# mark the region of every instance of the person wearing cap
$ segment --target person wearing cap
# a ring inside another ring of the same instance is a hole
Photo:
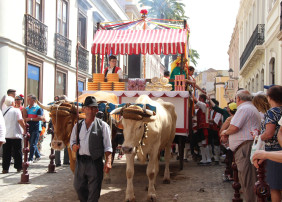
[[[257,180],[256,171],[255,167],[251,164],[250,157],[251,149],[253,142],[253,137],[250,131],[254,129],[260,130],[260,126],[261,120],[260,115],[256,107],[252,103],[252,96],[250,92],[246,90],[241,90],[236,93],[236,98],[237,110],[235,114],[230,123],[229,127],[221,132],[220,136],[228,136],[230,149],[233,151],[235,162],[237,164],[239,181],[240,182],[245,199],[245,201],[250,202],[256,201],[256,195],[254,192],[253,188]]]
[[[86,118],[75,125],[72,131],[70,141],[70,146],[72,151],[76,152],[76,162],[74,178],[74,187],[78,195],[80,201],[89,201],[98,202],[100,196],[101,188],[103,177],[103,157],[105,153],[105,161],[104,172],[108,173],[111,168],[112,151],[111,136],[111,131],[109,125],[105,122],[95,116],[98,111],[98,105],[96,99],[92,96],[88,96],[85,100],[83,108]]]
[[[233,153],[228,146],[228,144],[226,144],[228,140],[228,136],[221,136],[221,141],[225,147],[224,153],[226,154],[226,157],[224,161],[226,162],[227,166],[228,167],[230,171],[232,171]],[[228,112],[230,115],[225,121],[222,125],[220,130],[219,133],[220,135],[222,131],[227,129],[228,128],[233,117],[237,110],[237,104],[233,102],[232,102],[228,104]],[[233,180],[233,172],[231,172],[224,176],[226,177],[225,181],[229,181]]]

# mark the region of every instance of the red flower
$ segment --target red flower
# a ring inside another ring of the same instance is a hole
[[[144,15],[148,14],[148,11],[145,9],[143,9],[139,12]]]

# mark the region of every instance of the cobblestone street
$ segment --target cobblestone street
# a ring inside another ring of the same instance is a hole
[[[48,156],[50,152],[49,146],[50,136],[46,137],[43,143],[43,155],[40,161],[31,165],[28,170],[31,184],[18,184],[21,173],[17,173],[12,164],[8,174],[0,174],[0,202],[35,201],[78,201],[76,193],[73,187],[73,175],[68,166],[63,166],[56,168],[57,173],[51,174],[47,173],[49,161]],[[224,171],[224,165],[214,166],[199,166],[193,161],[185,162],[184,170],[178,171],[178,161],[173,160],[171,164],[171,184],[162,184],[162,177],[165,165],[161,163],[159,175],[156,188],[158,201],[163,202],[169,202],[173,201],[173,197],[178,193],[178,202],[197,201],[211,201],[218,202],[231,201],[234,193],[230,182],[222,182],[222,175]],[[102,195],[100,201],[103,202],[119,202],[124,201],[126,184],[125,170],[126,166],[124,156],[122,160],[115,160],[111,175],[111,183],[107,184],[103,183]],[[146,201],[147,194],[145,190],[147,183],[146,166],[137,163],[135,167],[134,185],[136,201]],[[2,159],[1,162],[1,168],[2,166]]]

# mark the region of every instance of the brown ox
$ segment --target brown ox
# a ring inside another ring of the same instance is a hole
[[[45,106],[38,102],[39,106],[44,109],[50,111],[50,117],[52,120],[54,131],[54,137],[51,143],[51,147],[56,150],[61,150],[68,146],[68,150],[70,162],[70,168],[74,173],[75,165],[75,159],[72,154],[71,150],[69,147],[70,136],[72,131],[72,129],[75,124],[77,120],[77,109],[74,103],[66,102],[58,102],[51,106]],[[100,91],[93,94],[85,94],[81,95],[78,99],[79,102],[83,102],[87,96],[94,96],[98,101],[106,101],[110,103],[117,104],[117,97],[115,94]],[[79,115],[81,119],[84,118],[83,115]],[[113,143],[113,147],[117,147]],[[114,132],[113,135],[114,137]]]
[[[127,165],[126,172],[127,181],[126,196],[125,201],[135,201],[133,186],[134,164],[134,158],[136,154],[141,161],[145,161],[147,155],[149,155],[149,160],[146,171],[149,181],[147,197],[149,201],[156,201],[155,181],[159,170],[159,154],[161,149],[165,149],[165,169],[163,183],[170,183],[170,178],[169,165],[171,145],[173,141],[175,134],[177,116],[176,114],[174,105],[168,102],[165,102],[160,99],[156,101],[151,100],[147,95],[141,95],[136,101],[135,103],[146,104],[152,105],[156,107],[156,115],[153,115],[153,112],[149,110],[143,110],[141,107],[133,105],[123,109],[119,108],[111,112],[113,114],[121,111],[123,116],[122,122],[123,126],[124,142],[122,146],[123,151],[126,153],[126,161]]]

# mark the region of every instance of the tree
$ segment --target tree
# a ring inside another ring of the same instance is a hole
[[[194,49],[190,49],[190,58],[192,63],[193,63],[196,67],[198,63],[196,59],[199,59],[200,57],[199,53],[195,50]]]
[[[148,12],[148,17],[160,19],[168,19],[181,20],[188,19],[188,18],[185,14],[185,4],[182,3],[177,0],[139,0],[139,3],[143,6],[147,6],[149,7]],[[190,53],[191,61],[196,67],[197,63],[196,59],[199,59],[199,55],[197,51],[191,48]],[[171,57],[168,55],[166,56],[165,57],[165,64],[166,69],[168,69],[169,61],[170,61],[169,57]],[[172,60],[176,59],[177,56],[172,56]],[[179,21],[175,22],[178,23],[182,23]],[[164,55],[160,56],[163,57],[163,56]]]
[[[185,9],[184,11],[185,6],[184,4],[179,2],[179,0],[139,0],[139,3],[143,5],[144,6],[146,6],[151,7],[147,10],[149,11],[148,16],[149,17],[161,19],[172,19],[179,20],[188,19],[185,15]]]

